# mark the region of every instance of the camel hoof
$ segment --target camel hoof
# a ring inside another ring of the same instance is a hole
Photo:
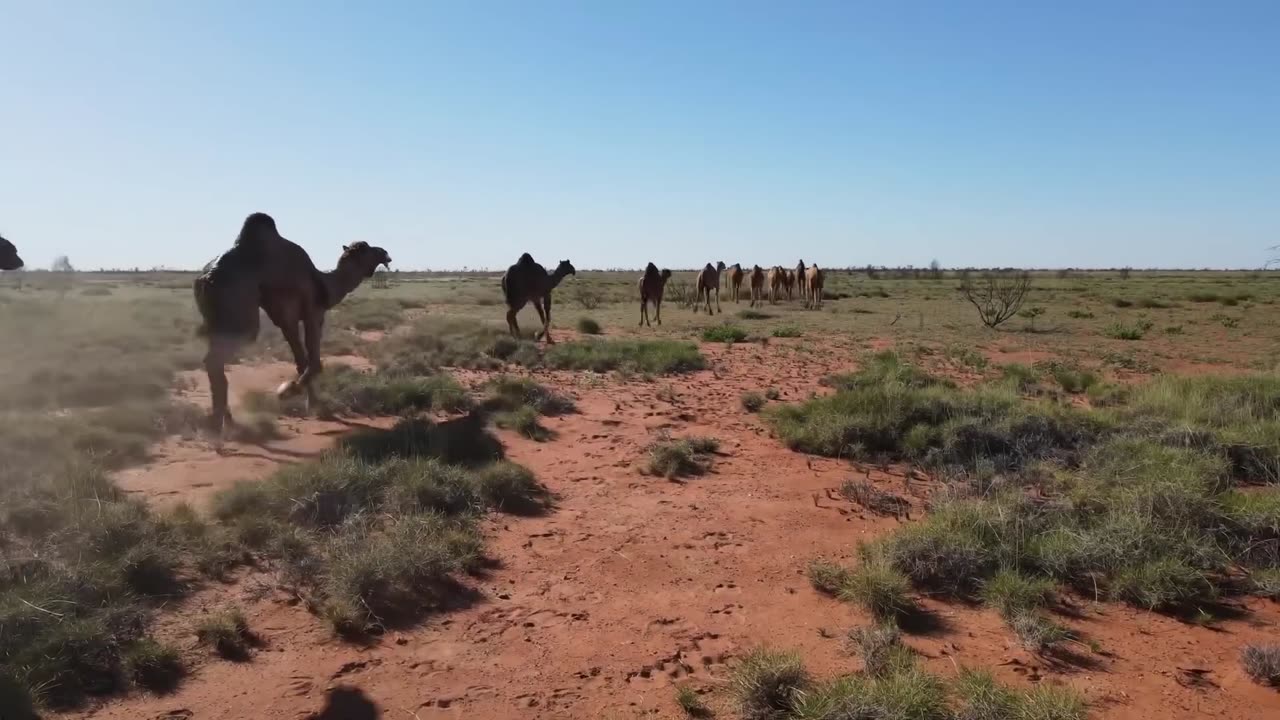
[[[277,397],[283,399],[289,397],[298,391],[298,385],[295,379],[282,383],[276,390]]]

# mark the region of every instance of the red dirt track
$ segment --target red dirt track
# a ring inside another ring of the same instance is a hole
[[[816,380],[831,372],[851,369],[856,349],[826,345],[805,353],[776,340],[767,345],[703,346],[714,369],[653,382],[539,372],[538,380],[576,398],[579,413],[543,421],[558,436],[542,444],[500,430],[509,458],[530,468],[557,498],[554,510],[539,518],[494,514],[485,522],[490,554],[500,565],[473,583],[478,597],[468,606],[432,616],[416,627],[390,631],[366,647],[341,641],[300,603],[277,588],[269,568],[243,573],[234,584],[208,586],[159,619],[158,634],[181,646],[196,668],[175,694],[160,697],[138,693],[89,711],[96,718],[388,718],[679,718],[673,683],[687,683],[700,692],[719,717],[736,717],[726,686],[735,657],[760,644],[799,651],[820,677],[858,669],[860,662],[843,651],[843,633],[870,620],[864,611],[814,592],[803,571],[815,555],[851,562],[858,544],[898,525],[825,493],[865,471],[841,461],[793,453],[771,437],[761,419],[741,410],[740,393],[777,388],[790,403],[822,390]],[[1021,649],[993,611],[924,599],[941,621],[941,629],[906,637],[930,670],[950,678],[960,665],[991,667],[1006,682],[1068,683],[1084,693],[1096,718],[1280,718],[1280,693],[1250,682],[1236,660],[1243,643],[1277,638],[1280,604],[1249,600],[1249,615],[1211,628],[1076,597],[1077,617],[1060,618],[1102,651],[1082,646],[1072,662],[1051,665]],[[158,447],[155,462],[120,475],[122,487],[162,506],[184,499],[202,509],[216,490],[321,452],[348,426],[338,422],[281,420],[287,438],[260,446],[228,443],[220,454],[204,440],[171,440]],[[719,437],[722,451],[711,473],[679,483],[641,474],[645,447],[662,431]],[[199,614],[233,601],[241,605],[265,644],[245,663],[215,659],[196,645],[189,628]],[[232,369],[232,392],[273,389],[292,369],[278,364]],[[870,479],[903,495],[926,488],[924,481],[906,482],[898,470],[874,469]],[[464,383],[480,380],[480,373],[458,373]]]

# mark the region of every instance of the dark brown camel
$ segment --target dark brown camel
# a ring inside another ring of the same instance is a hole
[[[762,304],[762,298],[765,282],[765,273],[760,266],[754,264],[750,277],[750,287],[751,297],[750,306],[754,307]]]
[[[666,284],[673,272],[668,269],[659,270],[651,261],[647,266],[639,282],[639,287],[641,307],[641,319],[639,324],[651,326],[648,314],[648,304],[652,303],[655,311],[654,317],[661,326],[660,310]]]
[[[515,265],[510,266],[507,272],[502,276],[501,284],[508,309],[507,318],[509,329],[513,337],[519,337],[519,330],[516,318],[518,312],[528,303],[532,302],[543,324],[543,336],[547,344],[554,344],[549,331],[551,323],[551,291],[568,275],[576,275],[576,271],[569,260],[561,260],[554,273],[548,273],[543,266],[534,261],[530,254],[524,252]]]
[[[735,263],[727,269],[730,283],[732,301],[736,304],[739,300],[741,286],[745,275],[739,263]]]
[[[15,246],[10,242],[2,237],[0,237],[0,270],[7,271],[17,270],[24,267],[24,263],[18,254]]]
[[[225,422],[233,422],[228,407],[228,385],[224,369],[242,346],[256,339],[259,331],[259,307],[281,330],[294,356],[298,377],[282,385],[277,392],[283,397],[304,388],[309,407],[315,398],[312,384],[322,370],[320,349],[324,314],[373,273],[379,264],[389,266],[390,258],[385,250],[360,241],[345,247],[335,271],[318,272],[305,250],[278,234],[273,218],[260,212],[248,217],[233,247],[210,263],[193,284],[195,300],[203,320],[199,333],[208,338],[208,350],[204,360],[209,379],[212,402],[210,421],[212,429],[220,436]]]
[[[821,307],[823,300],[824,274],[815,263],[807,269],[806,284],[807,295],[805,299],[805,308],[816,308]]]
[[[698,273],[695,284],[696,290],[696,295],[694,307],[695,314],[698,310],[699,304],[705,299],[708,314],[714,314],[711,309],[711,293],[715,292],[716,312],[721,312],[719,300],[720,276],[720,271],[724,266],[724,262],[718,262],[719,268],[709,263]]]
[[[802,299],[807,298],[807,277],[805,264],[802,259],[798,262],[795,273],[797,287]]]

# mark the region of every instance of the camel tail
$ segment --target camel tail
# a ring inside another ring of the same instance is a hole
[[[210,329],[214,315],[212,304],[209,298],[210,288],[208,278],[201,276],[194,281],[193,288],[196,305],[202,320],[196,331],[197,337],[207,338],[211,334]]]

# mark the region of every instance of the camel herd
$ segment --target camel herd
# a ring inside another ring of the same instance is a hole
[[[225,367],[243,346],[257,339],[261,310],[281,330],[294,358],[297,376],[277,389],[281,397],[305,391],[308,407],[314,402],[313,383],[322,370],[320,351],[325,313],[374,274],[379,265],[389,267],[391,259],[386,250],[361,241],[344,246],[335,270],[319,271],[304,248],[281,236],[273,218],[263,212],[247,216],[232,247],[207,264],[193,283],[194,300],[203,321],[198,333],[207,339],[208,347],[204,360],[212,398],[210,424],[219,436],[225,424],[233,423],[228,402],[228,384]],[[720,288],[727,283],[733,302],[739,302],[744,278],[750,277],[750,306],[762,305],[767,291],[769,303],[794,298],[797,289],[807,309],[822,306],[823,272],[815,265],[806,267],[802,260],[793,271],[777,265],[767,271],[755,264],[748,274],[738,263],[727,267],[723,261],[706,265],[696,277],[695,313],[704,307],[709,315],[720,311]],[[562,260],[551,273],[526,252],[502,275],[501,286],[507,307],[506,319],[512,336],[520,336],[516,316],[525,305],[532,303],[542,323],[541,337],[551,344],[551,293],[565,277],[577,274],[570,260]],[[652,304],[653,318],[661,326],[661,303],[671,271],[649,263],[639,281],[642,326],[651,324],[648,309]],[[24,265],[13,244],[0,236],[0,270],[18,270]]]
[[[795,270],[789,270],[777,265],[767,271],[755,264],[750,272],[750,307],[763,306],[766,288],[770,304],[777,304],[785,294],[787,300],[794,299],[797,290],[806,308],[820,308],[823,300],[824,273],[816,264],[806,267],[802,259]],[[704,303],[708,314],[712,314],[711,299],[714,292],[716,312],[721,312],[719,297],[720,288],[726,281],[733,303],[739,303],[743,281],[749,276],[738,263],[728,266],[720,260],[714,265],[708,263],[697,275],[695,282],[695,300],[693,306],[696,313]],[[672,274],[671,269],[660,270],[651,262],[647,266],[639,282],[641,313],[640,326],[650,325],[647,306],[653,304],[655,311],[654,317],[661,326],[660,310],[665,287]]]

